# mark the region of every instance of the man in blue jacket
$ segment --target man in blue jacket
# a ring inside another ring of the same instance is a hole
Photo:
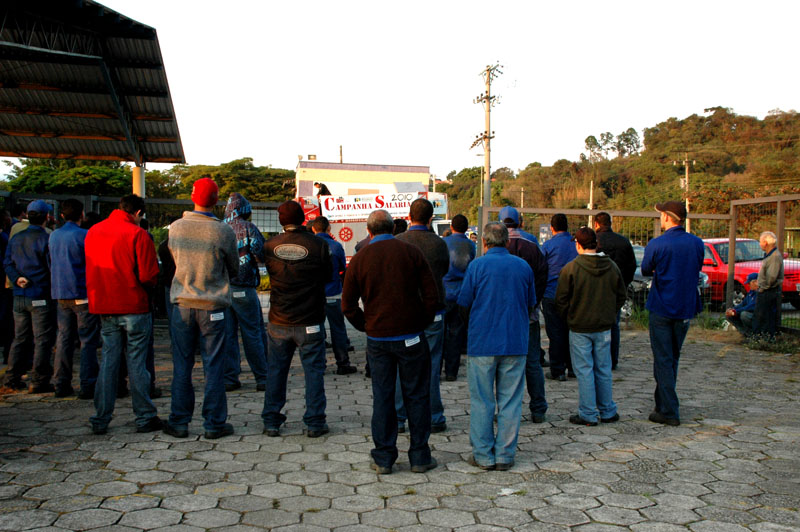
[[[753,320],[758,294],[758,272],[753,272],[747,276],[746,282],[749,286],[749,290],[741,303],[733,308],[727,309],[726,314],[726,318],[743,336],[748,337],[753,334]]]
[[[11,347],[4,387],[13,390],[25,389],[21,378],[26,370],[24,347],[33,337],[34,350],[32,371],[30,375],[29,393],[46,393],[54,391],[50,381],[52,375],[51,352],[55,337],[55,309],[51,294],[49,247],[49,235],[45,229],[50,208],[43,200],[34,200],[27,207],[29,226],[10,239],[4,259],[5,272],[13,286],[14,302],[15,339]]]
[[[445,324],[446,328],[443,357],[443,363],[446,381],[455,381],[457,378],[462,349],[466,342],[466,328],[458,310],[457,301],[460,290],[467,267],[476,257],[476,245],[465,234],[469,226],[468,218],[461,214],[457,214],[451,221],[452,234],[443,239],[447,246],[450,259],[449,269],[443,278],[443,283],[445,291]]]
[[[73,358],[76,336],[80,341],[81,350],[80,361],[80,399],[92,399],[99,369],[97,351],[100,341],[100,316],[89,313],[86,286],[86,261],[84,243],[87,231],[79,226],[83,216],[83,203],[76,199],[67,199],[61,203],[61,215],[65,221],[64,225],[50,236],[49,248],[52,276],[52,298],[58,302],[56,307],[58,328],[56,344],[55,367],[55,397],[64,397],[72,395]]]
[[[648,243],[641,266],[642,274],[653,278],[646,306],[649,312],[649,327],[651,347],[654,358],[654,376],[656,381],[655,400],[655,409],[649,416],[649,421],[674,426],[680,425],[679,403],[676,391],[676,384],[680,351],[689,327],[690,321],[700,309],[702,302],[695,282],[702,267],[705,248],[701,239],[685,231],[684,224],[687,214],[684,204],[679,201],[668,201],[654,206],[660,213],[661,228],[666,232]]]
[[[316,236],[323,239],[329,246],[332,265],[331,277],[325,286],[326,305],[325,312],[331,334],[331,342],[337,366],[336,374],[341,375],[348,375],[356,372],[356,368],[350,364],[348,352],[349,341],[347,334],[341,305],[342,283],[346,266],[346,258],[343,246],[334,240],[330,233],[330,224],[327,218],[319,215],[311,224],[311,228]]]

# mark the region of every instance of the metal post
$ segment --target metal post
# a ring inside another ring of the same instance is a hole
[[[132,172],[132,187],[133,193],[145,199],[145,181],[144,166],[134,166]]]
[[[729,309],[733,307],[734,282],[735,264],[735,250],[737,230],[737,221],[738,211],[737,206],[732,204],[730,210],[729,240],[728,261],[728,272],[726,284],[726,305]]]

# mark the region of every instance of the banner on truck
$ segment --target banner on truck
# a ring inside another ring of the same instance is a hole
[[[411,202],[420,197],[427,198],[446,213],[446,200],[442,194],[436,194],[437,198],[431,198],[432,194],[421,192],[411,192],[407,193],[392,193],[372,195],[324,196],[319,197],[322,215],[327,217],[329,221],[354,220],[365,220],[372,211],[382,209],[388,211],[393,218],[408,218]]]

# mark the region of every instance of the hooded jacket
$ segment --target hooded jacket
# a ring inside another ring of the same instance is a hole
[[[582,333],[591,333],[609,330],[616,322],[616,316],[626,299],[626,287],[618,267],[609,257],[601,253],[594,254],[589,253],[580,255],[562,268],[558,281],[555,300],[556,310],[567,322],[570,331]]]
[[[236,244],[238,252],[239,270],[238,275],[230,280],[230,285],[245,287],[258,287],[260,278],[257,261],[264,262],[264,238],[256,226],[244,217],[251,212],[251,204],[239,193],[232,193],[229,198],[226,207],[224,221],[234,230],[236,237]]]

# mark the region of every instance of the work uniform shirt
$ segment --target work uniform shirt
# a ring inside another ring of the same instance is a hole
[[[578,254],[570,234],[567,231],[558,233],[548,240],[541,246],[548,264],[548,279],[543,298],[550,299],[555,298],[558,281],[561,270],[565,265],[576,258]]]
[[[28,297],[34,299],[51,299],[51,281],[49,247],[49,235],[42,226],[29,226],[28,228],[15,235],[9,240],[4,259],[5,272],[12,284],[14,296]],[[21,277],[25,278],[30,282],[24,289],[15,283]]]
[[[51,234],[49,244],[49,250],[52,274],[52,299],[66,300],[77,299],[87,299],[86,280],[86,261],[84,243],[88,230],[80,228],[74,221],[67,221],[63,226]]]

